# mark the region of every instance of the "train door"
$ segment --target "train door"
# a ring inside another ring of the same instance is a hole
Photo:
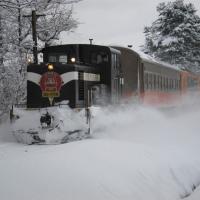
[[[121,82],[122,84],[121,73],[120,67],[121,69],[120,62],[120,54],[119,54],[115,52],[111,54],[111,103],[119,103],[120,99],[121,99],[122,91]]]
[[[104,84],[99,84],[92,86],[90,89],[90,99],[91,105],[107,105],[108,103],[109,95],[108,90],[108,86],[107,86]]]
[[[121,78],[117,77],[114,79],[114,83],[115,97],[115,103],[119,103],[121,95],[121,93],[120,88],[121,90],[120,83],[120,79]]]

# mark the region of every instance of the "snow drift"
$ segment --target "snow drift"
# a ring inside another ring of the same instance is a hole
[[[124,200],[138,199],[143,200],[161,200],[183,199],[190,195],[200,183],[200,159],[199,155],[200,147],[200,125],[199,121],[200,117],[200,111],[199,106],[192,108],[189,105],[177,108],[176,110],[168,110],[164,112],[150,108],[130,105],[126,105],[119,108],[113,107],[101,109],[93,108],[92,131],[92,138],[76,142],[72,142],[67,144],[47,146],[34,146],[18,144],[7,140],[0,143],[0,198],[4,200],[23,200],[27,199],[34,200],[42,200],[46,199],[51,200],[64,200],[68,199],[73,200],[86,200],[90,199],[101,200],[119,199]]]

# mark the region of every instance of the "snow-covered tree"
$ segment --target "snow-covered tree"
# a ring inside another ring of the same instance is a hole
[[[6,53],[5,42],[5,38],[4,23],[3,12],[0,8],[0,117],[6,112],[8,111],[10,102],[9,102],[11,98],[10,99],[11,92],[9,89],[8,81],[7,70],[4,64],[4,58]]]
[[[32,10],[35,10],[37,14],[45,15],[37,18],[37,31],[38,37],[42,42],[49,43],[58,39],[61,32],[66,31],[71,31],[76,28],[78,23],[72,16],[73,13],[72,4],[82,0],[0,0],[0,7],[7,11],[7,17],[8,15],[7,21],[12,27],[9,32],[10,39],[12,43],[19,46],[19,45],[28,49],[33,45],[30,43],[32,40],[32,28],[31,17],[24,17],[30,15],[31,15]]]
[[[59,38],[60,33],[64,31],[71,31],[78,26],[76,25],[78,24],[76,20],[72,18],[73,11],[73,7],[72,6],[69,10],[69,5],[67,5],[73,1],[60,0],[59,2],[54,0],[55,1],[51,1],[51,4],[48,3],[44,4],[44,1],[41,1],[40,4],[37,4],[36,9],[38,13],[42,13],[46,16],[38,18],[38,24],[37,28],[38,32],[38,37],[41,41],[47,43],[45,44],[50,44],[56,40],[60,39]]]
[[[161,3],[157,6],[157,10],[159,14],[158,19],[153,22],[151,26],[145,27],[144,31],[146,40],[145,44],[143,47],[144,52],[161,60],[172,64],[176,64],[181,67],[186,68],[192,71],[200,71],[200,18],[197,14],[193,4],[189,3],[184,3],[184,0],[176,0],[173,2]]]

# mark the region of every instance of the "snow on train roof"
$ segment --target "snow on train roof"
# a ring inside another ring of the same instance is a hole
[[[135,52],[143,61],[155,64],[163,65],[162,66],[174,69],[180,71],[178,70],[182,70],[177,66],[173,65],[159,60],[154,58],[151,56],[137,49],[137,50],[135,49],[122,46],[116,45],[112,45],[113,48],[116,47],[122,48]]]
[[[181,69],[177,66],[164,62],[154,58],[148,55],[141,51],[136,50],[138,51],[133,50],[137,53],[138,53],[142,60],[147,62],[159,64],[169,68],[176,69],[174,70],[179,70]]]

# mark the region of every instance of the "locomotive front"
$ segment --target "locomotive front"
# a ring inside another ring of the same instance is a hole
[[[90,65],[86,63],[82,63],[80,59],[79,45],[63,45],[59,46],[55,46],[49,47],[43,49],[43,56],[44,62],[40,64],[32,64],[28,65],[27,70],[28,75],[27,84],[27,108],[37,108],[48,107],[56,104],[57,103],[63,102],[67,103],[70,107],[74,108],[85,107],[89,100],[88,99],[87,91],[93,86],[100,83],[100,72],[99,68]]]

